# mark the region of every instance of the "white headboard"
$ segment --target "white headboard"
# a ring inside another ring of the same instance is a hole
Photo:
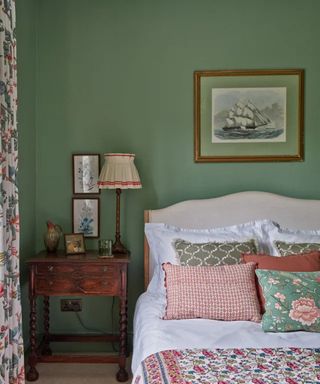
[[[145,222],[152,222],[165,223],[184,228],[200,228],[220,227],[243,223],[254,220],[261,219],[271,219],[280,224],[281,226],[294,229],[311,229],[320,228],[320,200],[313,200],[292,198],[265,192],[260,192],[251,191],[237,193],[215,198],[198,200],[191,200],[178,203],[162,209],[152,210],[145,211]],[[149,274],[150,270],[149,259],[149,247],[145,238],[144,260],[145,288],[149,281]]]

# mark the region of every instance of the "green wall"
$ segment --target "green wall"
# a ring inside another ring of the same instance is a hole
[[[35,219],[36,228],[21,227],[25,237],[34,232],[35,250],[43,248],[42,238],[47,218],[60,224],[66,232],[71,232],[71,209],[72,187],[71,154],[84,152],[132,152],[136,154],[136,162],[144,188],[137,191],[124,191],[122,195],[122,233],[124,242],[132,253],[129,288],[130,331],[135,300],[143,288],[143,209],[158,208],[186,199],[204,198],[245,190],[261,190],[299,197],[320,198],[320,182],[318,173],[320,132],[319,84],[320,80],[319,25],[320,2],[315,0],[153,0],[42,0],[37,3],[36,96],[31,89],[24,89],[24,97],[36,98],[36,140],[31,142],[33,135],[19,144],[23,153],[34,149],[36,160],[35,198],[28,209],[26,222]],[[305,161],[289,163],[246,163],[196,164],[193,160],[193,71],[204,69],[262,69],[267,68],[305,68]],[[110,329],[110,304],[98,299],[85,302],[82,317],[88,327]],[[112,191],[101,191],[101,237],[114,237],[115,196]],[[58,302],[54,300],[52,328],[57,331],[84,331],[72,313],[60,314]],[[21,13],[29,15],[31,9],[20,0],[16,3]],[[25,46],[25,60],[32,62],[34,47],[28,52]],[[21,190],[34,191],[25,179]],[[96,247],[96,241],[89,241],[87,247]],[[22,36],[20,45],[28,44]],[[33,170],[29,163],[29,170],[33,180]],[[20,77],[28,76],[25,68]],[[31,205],[35,203],[35,216]]]

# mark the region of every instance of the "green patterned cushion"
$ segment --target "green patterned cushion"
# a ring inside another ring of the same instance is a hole
[[[274,243],[281,256],[287,256],[293,254],[306,253],[314,251],[320,250],[320,243],[289,243],[281,241],[275,241]]]
[[[236,264],[242,263],[242,253],[257,253],[257,248],[254,240],[249,240],[245,242],[219,242],[197,243],[192,243],[181,239],[174,241],[174,247],[175,247],[177,256],[181,265],[184,266],[216,266]]]
[[[262,321],[262,327],[264,331],[271,332],[305,331],[320,332],[320,272],[289,272],[257,269],[256,273],[266,301],[265,305],[266,311],[263,316]]]

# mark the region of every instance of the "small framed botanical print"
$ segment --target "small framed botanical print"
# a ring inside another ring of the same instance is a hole
[[[73,194],[97,194],[101,192],[98,186],[98,181],[100,169],[100,154],[73,154]]]
[[[72,224],[74,233],[82,233],[86,237],[95,238],[99,237],[99,224],[100,219],[99,214],[99,198],[72,198]]]

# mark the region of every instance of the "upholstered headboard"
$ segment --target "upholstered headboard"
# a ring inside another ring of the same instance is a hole
[[[184,201],[162,209],[150,210],[145,211],[145,222],[165,223],[184,228],[197,228],[201,229],[213,227],[220,227],[243,223],[260,219],[271,219],[278,223],[284,227],[295,229],[311,229],[320,228],[320,200],[313,200],[292,198],[270,193],[250,191],[251,192],[242,192],[209,199],[195,200]],[[149,262],[149,246],[145,238],[144,251],[144,277],[145,289],[151,276],[152,266]]]

